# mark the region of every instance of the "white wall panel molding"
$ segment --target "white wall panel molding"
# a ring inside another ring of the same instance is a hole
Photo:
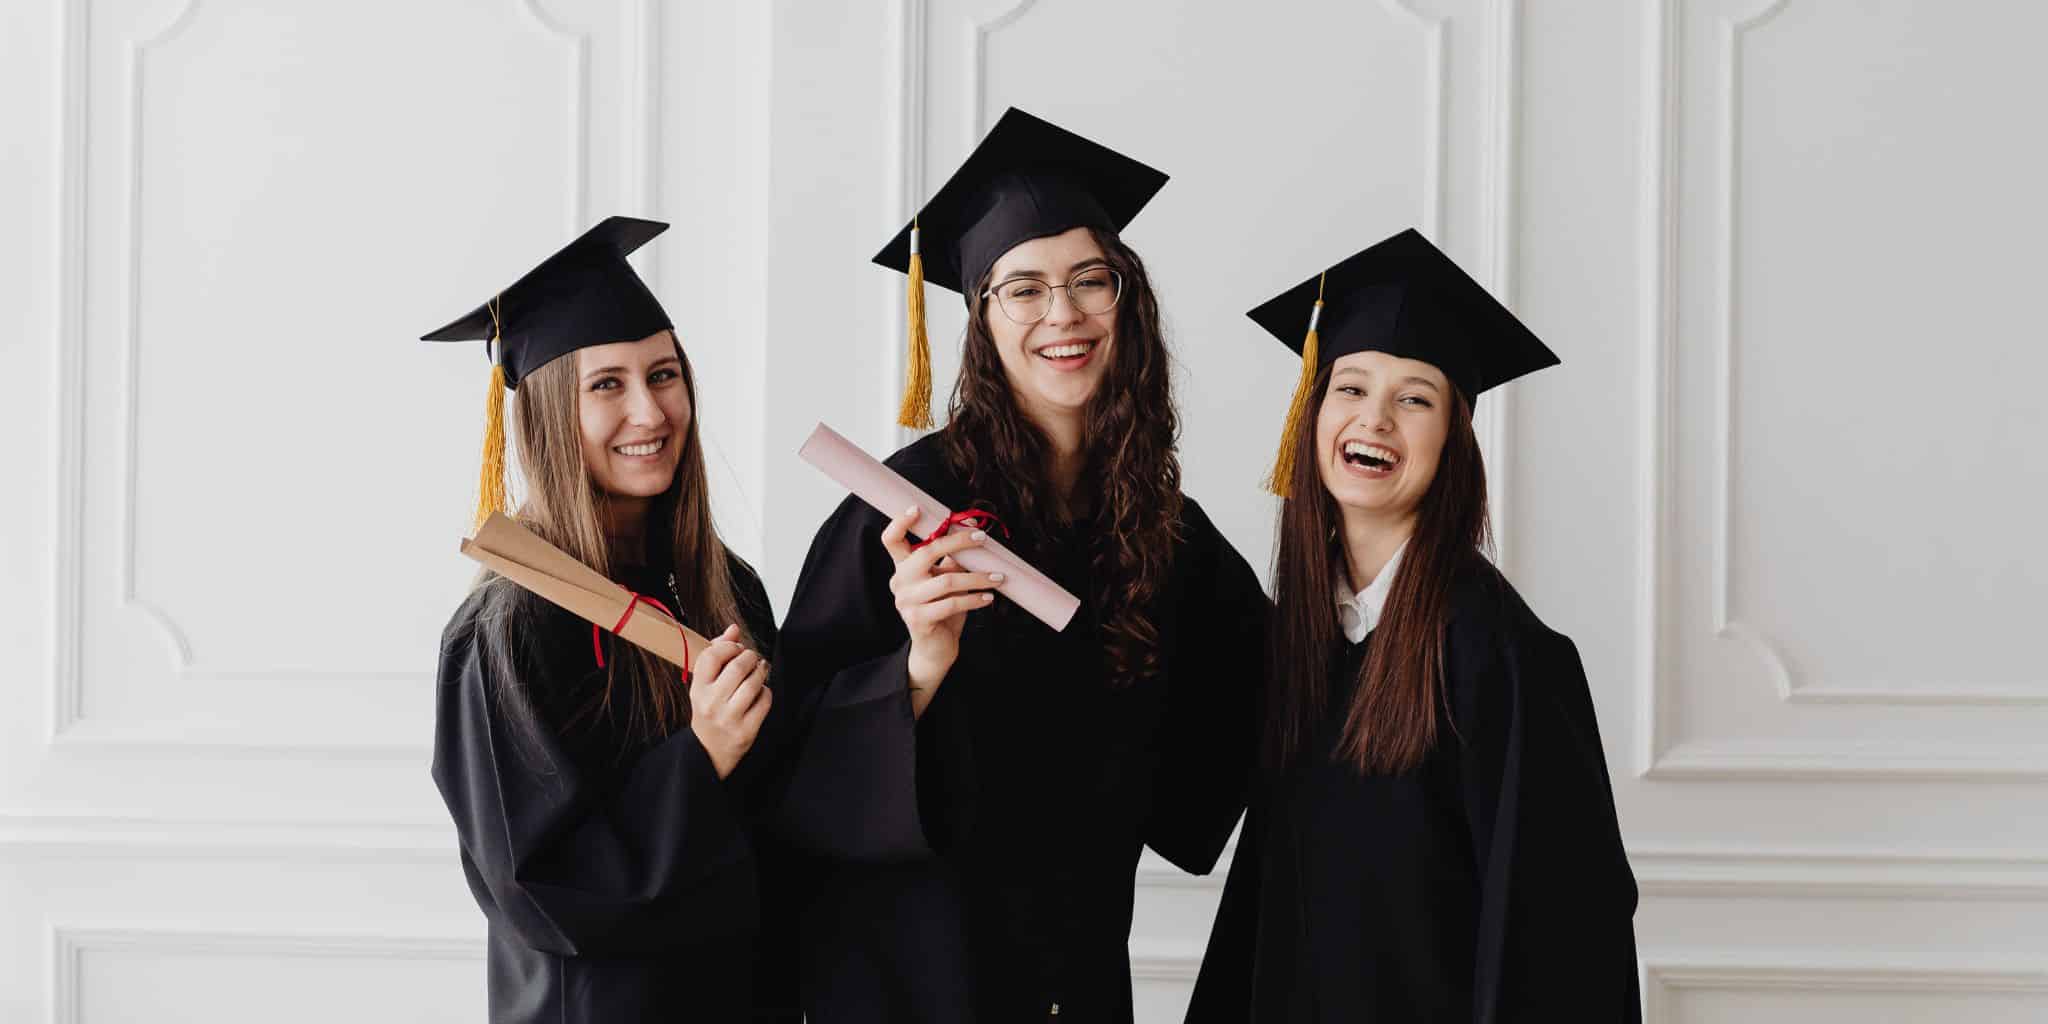
[[[1135,983],[1158,982],[1192,986],[1199,972],[1202,952],[1145,948],[1133,948],[1130,954],[1131,977]]]
[[[262,860],[454,865],[458,846],[452,826],[442,823],[194,820],[141,815],[40,813],[24,811],[0,811],[0,858],[66,858],[95,857],[164,860]]]
[[[1762,682],[1781,704],[1972,708],[2048,706],[2048,681],[2018,685],[1828,683],[1795,672],[1767,627],[1737,615],[1731,603],[1735,378],[1738,338],[1742,119],[1741,97],[1743,41],[1779,17],[1791,0],[1660,0],[1645,17],[1641,208],[1643,372],[1639,409],[1644,425],[1637,462],[1642,514],[1638,544],[1637,672],[1643,688],[1635,737],[1639,773],[1647,778],[1786,780],[1799,779],[2014,780],[2048,778],[2048,751],[1936,738],[1908,743],[1817,739],[1809,742],[1676,739],[1676,665],[1666,637],[1685,626],[1677,621],[1672,589],[1683,582],[1674,571],[1680,432],[1676,363],[1681,339],[1697,336],[1709,346],[1713,367],[1707,404],[1711,469],[1707,470],[1708,561],[1704,577],[1709,636],[1747,648],[1763,675]],[[1711,272],[1703,283],[1707,320],[1692,331],[1682,319],[1679,270],[1689,247],[1704,247]],[[1709,116],[1711,166],[1691,181],[1682,143],[1687,118]],[[1685,204],[1709,203],[1705,238],[1682,238]],[[1710,94],[1688,94],[1687,60],[1710,59]],[[1708,39],[1687,38],[1702,22],[1710,26]],[[1704,5],[1713,16],[1695,16]]]
[[[221,656],[234,642],[209,633],[200,644],[188,615],[138,579],[138,524],[147,513],[138,486],[143,449],[141,353],[152,344],[140,301],[151,245],[144,212],[177,200],[153,190],[146,132],[161,86],[153,66],[211,20],[241,13],[228,0],[191,0],[143,25],[123,23],[133,12],[72,0],[63,6],[57,345],[53,442],[57,454],[48,740],[71,749],[186,753],[202,750],[236,753],[386,757],[418,755],[424,744],[378,721],[336,722],[323,738],[278,735],[270,716],[239,716],[228,696],[215,700],[209,686],[283,683],[401,687],[423,683],[428,673],[354,660],[347,645],[327,664],[276,664]],[[590,214],[592,150],[593,35],[588,28],[569,25],[534,0],[504,0],[494,32],[529,35],[563,54],[567,77],[561,89],[571,136],[561,150],[569,186],[561,199],[565,229],[580,229]],[[188,685],[197,720],[96,712],[88,719],[84,665],[88,645],[107,646],[100,629],[119,630],[122,614],[147,627],[164,645],[169,680]],[[659,193],[659,39],[652,36],[624,49],[623,89],[636,112],[622,123],[623,193],[650,205]],[[651,30],[658,16],[653,0],[637,0],[621,27]],[[111,455],[112,473],[102,473],[87,457],[91,452]],[[106,576],[94,552],[114,551]]]
[[[1811,899],[1852,898],[1958,900],[2048,900],[2048,855],[2034,850],[1938,850],[1900,852],[1845,848],[1670,846],[1631,848],[1627,854],[1644,898],[1766,898]],[[1234,840],[1209,875],[1189,875],[1148,851],[1140,860],[1137,876],[1141,889],[1220,892],[1236,848]]]
[[[1633,849],[1628,853],[1645,897],[1911,898],[1953,900],[2048,899],[2048,854],[2019,850],[1898,852],[1817,848],[1658,847]],[[70,814],[0,811],[0,857],[59,856],[225,860],[253,859],[451,864],[457,845],[452,829],[444,823],[193,820],[119,814]],[[1207,876],[1189,875],[1147,852],[1138,866],[1138,885],[1150,890],[1218,892],[1228,871],[1233,847]]]
[[[967,44],[970,55],[967,94],[970,98],[967,110],[967,139],[978,141],[990,126],[987,120],[987,62],[989,46],[992,37],[1021,20],[1037,6],[1038,0],[1016,0],[1003,7],[971,19],[967,29]]]
[[[1502,303],[1513,309],[1517,302],[1517,270],[1521,233],[1517,201],[1521,186],[1519,154],[1521,99],[1522,0],[1493,0],[1488,5],[1487,58],[1489,137],[1485,153],[1490,236],[1487,245],[1488,263],[1477,276]],[[1497,565],[1512,578],[1512,440],[1515,385],[1511,381],[1484,397],[1474,417],[1489,480],[1488,501],[1494,528]]]
[[[896,0],[892,8],[896,27],[890,109],[883,116],[893,143],[894,164],[889,169],[883,204],[894,224],[908,223],[929,197],[925,179],[927,132],[928,27],[931,15],[928,0]],[[874,451],[891,452],[911,438],[911,432],[897,423],[897,397],[906,373],[908,317],[904,284],[891,276],[876,289],[888,329],[879,335],[872,364],[880,371],[874,383],[880,397],[876,404],[882,418],[875,428]]]
[[[1444,243],[1444,213],[1450,126],[1450,117],[1446,97],[1450,62],[1447,26],[1449,17],[1425,12],[1404,0],[1380,0],[1383,6],[1420,31],[1425,54],[1424,122],[1431,129],[1422,141],[1423,191],[1424,204],[1419,228],[1435,242]]]
[[[333,960],[414,962],[419,961],[482,962],[485,951],[482,934],[421,935],[330,932],[208,930],[152,923],[59,923],[48,925],[46,944],[50,970],[50,1021],[54,1024],[84,1024],[84,962],[95,953],[222,957],[307,957]]]
[[[2020,957],[1928,953],[1866,954],[1851,955],[1794,950],[1775,952],[1753,948],[1732,950],[1644,949],[1641,959],[1647,1021],[1653,1024],[1682,1019],[1679,1008],[1685,994],[1693,991],[1907,993],[1949,995],[2013,994],[2048,997],[2048,962]]]
[[[1970,900],[2048,900],[2048,857],[2036,851],[1948,852],[1901,853],[1834,849],[1743,849],[1720,847],[1678,848],[1631,849],[1628,854],[1644,897],[1768,898],[1852,898]]]

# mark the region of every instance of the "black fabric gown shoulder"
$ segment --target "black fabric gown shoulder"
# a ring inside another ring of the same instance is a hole
[[[968,616],[958,660],[921,718],[912,717],[906,667],[909,641],[887,585],[895,565],[878,538],[887,519],[854,498],[846,500],[817,533],[796,589],[774,673],[779,698],[803,702],[808,725],[778,821],[792,840],[835,866],[805,922],[806,1007],[812,1021],[1045,1021],[1057,1005],[1059,1022],[1129,1021],[1132,1010],[1127,946],[1137,861],[1146,846],[1191,873],[1209,871],[1243,809],[1253,762],[1266,598],[1253,572],[1191,500],[1185,501],[1170,579],[1151,610],[1161,638],[1164,672],[1139,684],[1112,683],[1095,614],[1086,528],[1059,529],[1040,543],[1017,537],[1011,547],[1083,600],[1081,612],[1058,634],[1003,599]],[[951,508],[976,504],[944,462],[937,434],[896,453],[888,464]]]
[[[513,665],[500,664],[483,637],[481,588],[459,608],[442,636],[433,775],[456,825],[465,877],[488,922],[488,998],[493,1022],[795,1021],[793,963],[787,954],[762,956],[770,941],[789,941],[761,911],[756,853],[749,834],[755,799],[748,790],[747,759],[724,781],[688,728],[653,743],[630,743],[620,723],[589,711],[588,698],[600,685],[588,623],[522,592],[522,632]],[[771,650],[777,634],[768,599],[752,569],[733,557],[734,584],[746,627],[761,650]],[[667,594],[665,574],[628,570],[620,582],[643,594]],[[622,649],[626,642],[606,634],[607,651]]]
[[[1331,761],[1370,637],[1333,654],[1332,698],[1311,753],[1260,787],[1235,855],[1187,1019],[1191,1022],[1399,1022],[1640,1021],[1632,916],[1637,892],[1621,841],[1590,694],[1574,644],[1544,626],[1495,569],[1477,559],[1456,583],[1446,647],[1447,718],[1440,722],[1437,745],[1418,768],[1398,776],[1364,776]]]

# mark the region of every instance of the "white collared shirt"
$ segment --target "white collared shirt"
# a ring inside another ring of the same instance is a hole
[[[1349,643],[1358,645],[1375,628],[1380,620],[1406,545],[1405,540],[1373,580],[1362,591],[1354,593],[1348,583],[1348,573],[1339,573],[1336,597],[1341,628]]]

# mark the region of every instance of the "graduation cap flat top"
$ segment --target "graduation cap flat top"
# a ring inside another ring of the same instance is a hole
[[[1340,356],[1362,351],[1377,351],[1427,362],[1439,368],[1470,400],[1489,389],[1526,374],[1559,363],[1558,357],[1504,306],[1415,229],[1408,229],[1365,249],[1248,312],[1250,318],[1298,354],[1303,349],[1312,317],[1318,320],[1317,366],[1303,369],[1305,379]],[[1320,294],[1324,307],[1319,317],[1314,313]]]
[[[590,345],[637,340],[673,326],[657,299],[626,261],[626,257],[668,228],[666,223],[616,216],[606,219],[528,272],[490,301],[422,338],[427,341],[499,340],[495,356],[504,373],[506,387],[513,387],[533,370],[565,354]]]
[[[1022,242],[1085,226],[1121,231],[1167,182],[1165,174],[1102,145],[1015,108],[1009,109],[959,168],[920,211],[914,223],[922,237],[925,281],[964,293],[1007,251]],[[912,225],[906,225],[874,259],[875,263],[908,274],[910,267]]]

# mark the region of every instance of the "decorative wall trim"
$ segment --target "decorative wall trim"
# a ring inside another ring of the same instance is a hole
[[[1489,237],[1484,279],[1495,297],[1512,310],[1517,303],[1520,234],[1518,195],[1521,184],[1519,152],[1521,101],[1522,0],[1492,0],[1488,7],[1486,38],[1489,116],[1486,167]],[[1513,461],[1510,447],[1514,426],[1514,382],[1495,388],[1483,401],[1486,408],[1478,413],[1481,451],[1491,482],[1487,499],[1494,526],[1496,564],[1508,577],[1513,578]]]
[[[1646,71],[1639,245],[1644,253],[1642,335],[1646,341],[1640,411],[1645,427],[1637,458],[1643,506],[1637,549],[1637,672],[1643,688],[1636,732],[1638,774],[1649,779],[2034,779],[2048,777],[2048,755],[1958,743],[1887,745],[1835,742],[1792,745],[1739,741],[1674,744],[1672,662],[1662,638],[1675,627],[1667,599],[1673,578],[1669,546],[1673,529],[1677,439],[1672,409],[1676,393],[1675,361],[1681,325],[1678,316],[1681,194],[1680,139],[1684,109],[1687,0],[1659,0],[1645,18]],[[1745,10],[1721,14],[1714,25],[1713,157],[1720,188],[1702,197],[1713,204],[1712,287],[1713,391],[1709,627],[1716,638],[1743,643],[1757,654],[1779,700],[1793,704],[1849,704],[1928,707],[2048,706],[2048,685],[1907,688],[1818,685],[1798,680],[1766,631],[1733,617],[1730,604],[1734,360],[1738,303],[1735,269],[1738,242],[1741,46],[1745,34],[1772,21],[1790,0],[1753,0]]]
[[[1923,954],[1819,954],[1801,950],[1645,950],[1641,967],[1647,1022],[1678,1020],[1676,1003],[1684,991],[1753,991],[1925,993],[1961,995],[1985,993],[2048,994],[2048,964],[2022,958]]]
[[[1138,948],[1129,952],[1131,977],[1134,982],[1162,982],[1192,986],[1198,975],[1202,956],[1201,950],[1190,951]]]
[[[885,119],[891,127],[895,165],[889,168],[882,208],[891,211],[891,226],[909,222],[926,200],[927,87],[929,0],[895,0],[894,13],[897,26],[894,89]],[[906,377],[908,318],[903,283],[891,276],[879,290],[890,329],[883,333],[875,365],[880,368],[878,436],[882,452],[891,452],[910,440],[913,432],[898,425],[896,396]]]
[[[1449,117],[1446,99],[1449,62],[1446,18],[1428,14],[1413,7],[1405,0],[1381,0],[1382,6],[1416,26],[1423,34],[1425,55],[1424,122],[1432,128],[1423,141],[1423,208],[1421,229],[1431,240],[1439,242],[1443,239],[1447,150],[1449,146]]]
[[[449,823],[323,822],[246,822],[227,820],[185,820],[137,815],[36,813],[23,811],[0,811],[0,859],[35,858],[96,858],[168,860],[327,862],[454,865],[459,844]]]
[[[83,1024],[81,980],[84,957],[93,952],[148,953],[226,957],[275,956],[365,960],[482,962],[486,948],[483,934],[416,935],[302,931],[286,932],[195,929],[149,924],[98,925],[53,923],[45,934],[50,967],[50,1019],[53,1024]]]
[[[1679,780],[1766,781],[1867,781],[1880,778],[1889,781],[2035,781],[2048,777],[2048,749],[2022,750],[2000,747],[1985,748],[1961,742],[1906,745],[1891,743],[1821,742],[1798,744],[1727,740],[1683,743],[1661,749],[1644,777]]]
[[[1838,847],[1663,846],[1631,848],[1627,853],[1645,898],[1837,898],[2048,901],[2048,853],[2022,849],[1891,851]],[[458,848],[454,830],[445,822],[313,821],[245,821],[114,814],[82,814],[0,809],[0,858],[34,857],[361,862],[444,865],[453,863]],[[1235,850],[1234,842],[1207,876],[1188,875],[1148,851],[1140,860],[1136,882],[1145,890],[1219,891]]]
[[[2048,856],[2035,851],[1978,851],[1903,853],[1833,848],[1740,849],[1724,847],[1632,848],[1628,854],[1643,896],[1650,898],[1783,898],[1806,899],[2048,900]]]
[[[1014,0],[1010,5],[984,18],[972,19],[968,29],[968,45],[971,53],[970,72],[967,94],[970,98],[968,109],[967,138],[971,146],[979,141],[987,129],[985,114],[987,85],[987,63],[988,45],[993,36],[1017,23],[1034,9],[1038,0]]]
[[[2048,854],[2030,850],[1987,850],[1896,852],[1837,847],[1740,848],[1724,846],[1631,847],[1627,854],[1643,898],[1917,899],[1963,901],[1982,900],[2048,900]],[[1137,876],[1140,889],[1220,892],[1235,852],[1234,840],[1211,872],[1200,877],[1188,874],[1148,852],[1141,858]]]
[[[86,415],[83,402],[85,314],[87,307],[84,237],[86,229],[86,138],[90,114],[90,20],[87,0],[72,0],[62,6],[62,87],[59,91],[60,147],[56,178],[59,191],[57,243],[55,369],[53,435],[56,447],[51,525],[55,535],[50,566],[53,589],[48,737],[55,738],[80,717],[83,643],[83,576],[82,527],[85,462],[83,452]]]
[[[658,0],[637,0],[629,6],[625,39],[632,50],[626,96],[634,107],[633,130],[625,133],[625,151],[622,155],[627,180],[624,191],[631,214],[659,219],[663,211],[661,179],[662,170],[663,56],[664,47],[662,5]],[[660,246],[652,246],[639,251],[640,275],[647,281],[660,281]]]
[[[188,0],[163,27],[126,45],[121,70],[126,107],[116,132],[128,150],[114,155],[92,153],[94,27],[88,0],[69,0],[63,7],[60,125],[56,412],[53,432],[56,447],[51,688],[48,741],[90,747],[197,747],[312,752],[301,745],[220,743],[190,739],[171,723],[85,724],[83,670],[87,585],[83,532],[87,490],[84,438],[88,425],[85,364],[89,302],[88,233],[94,210],[88,166],[95,159],[122,160],[117,216],[124,255],[118,290],[121,338],[116,507],[120,518],[120,551],[116,584],[117,606],[135,610],[165,638],[175,679],[188,682],[361,680],[369,683],[419,680],[421,672],[366,670],[207,668],[195,665],[187,632],[164,607],[139,595],[136,584],[141,324],[144,83],[147,57],[182,35],[198,19],[202,0]],[[567,210],[572,227],[585,221],[589,204],[590,124],[590,40],[588,34],[560,26],[541,9],[537,0],[514,0],[513,10],[544,32],[567,41],[574,50],[572,181]],[[419,744],[341,745],[341,753],[416,754]]]

